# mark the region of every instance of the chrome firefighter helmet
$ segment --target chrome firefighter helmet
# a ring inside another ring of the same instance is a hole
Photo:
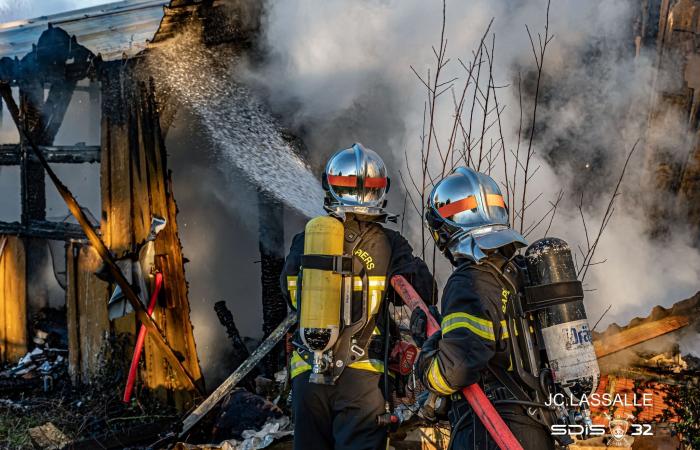
[[[343,217],[345,213],[352,213],[373,216],[386,216],[384,209],[386,202],[385,198],[390,186],[390,182],[384,162],[378,154],[359,143],[355,143],[351,147],[337,151],[328,161],[323,177],[323,187],[326,191],[325,208],[330,212]]]
[[[439,249],[453,261],[462,258],[467,258],[477,262],[485,258],[489,250],[494,250],[512,244],[517,248],[527,246],[526,239],[509,227],[507,207],[497,183],[489,176],[466,167],[459,167],[435,185],[428,199],[425,216],[426,222]]]

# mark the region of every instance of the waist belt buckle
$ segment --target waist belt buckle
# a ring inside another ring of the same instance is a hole
[[[360,347],[356,344],[352,344],[350,348],[351,351],[360,357],[362,357],[366,354],[365,350]]]
[[[340,256],[335,256],[332,261],[333,265],[333,272],[343,275],[353,275],[352,266],[352,258],[344,255]]]

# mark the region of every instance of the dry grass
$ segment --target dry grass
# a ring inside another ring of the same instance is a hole
[[[135,425],[166,419],[176,420],[178,416],[173,409],[160,403],[145,392],[136,392],[131,403],[127,405],[121,401],[125,377],[124,351],[129,348],[127,339],[113,339],[109,344],[107,357],[103,358],[104,363],[92,384],[74,387],[65,381],[59,382],[54,392],[47,394],[37,390],[17,393],[12,401],[0,400],[0,449],[10,450],[32,448],[28,432],[31,428],[51,422],[69,438],[73,440],[79,440],[111,432],[118,433]]]

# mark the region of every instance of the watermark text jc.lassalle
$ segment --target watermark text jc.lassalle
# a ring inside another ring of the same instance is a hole
[[[629,394],[593,393],[589,395],[583,395],[579,398],[561,393],[557,393],[550,396],[545,403],[546,406],[579,407],[611,407],[620,406],[649,407],[653,406],[652,397],[652,393],[644,393],[640,395],[634,394]]]

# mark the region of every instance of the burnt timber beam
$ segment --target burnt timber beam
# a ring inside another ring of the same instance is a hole
[[[598,340],[593,341],[594,346],[597,358],[600,358],[660,336],[672,332],[689,325],[691,321],[687,316],[674,315],[658,320],[641,324],[631,328],[623,330],[617,334]]]
[[[26,225],[19,222],[0,222],[0,235],[13,235],[17,236],[55,240],[68,240],[73,239],[86,240],[86,236],[78,224],[37,220],[32,220]]]
[[[75,146],[38,146],[48,163],[80,164],[78,163],[99,163],[101,151],[100,146],[73,145]],[[21,146],[16,144],[0,144],[0,166],[17,165],[21,164]],[[31,152],[27,159],[33,162],[39,162],[38,158]]]

